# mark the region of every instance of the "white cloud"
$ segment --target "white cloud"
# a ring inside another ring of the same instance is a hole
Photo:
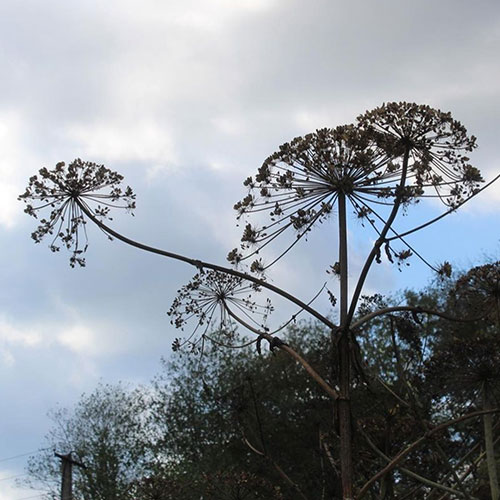
[[[16,347],[29,348],[34,348],[40,345],[42,338],[41,330],[28,326],[19,326],[14,324],[5,317],[0,315],[0,356],[5,366],[13,366],[15,362],[15,357],[13,351]]]
[[[215,127],[219,130],[224,134],[231,136],[238,136],[243,134],[246,130],[246,124],[244,118],[240,116],[232,115],[222,115],[215,117],[211,120]]]
[[[42,337],[40,330],[29,326],[18,326],[4,316],[0,316],[0,341],[1,341],[7,344],[16,344],[31,347],[35,346],[41,343]]]
[[[95,123],[74,125],[69,128],[67,136],[75,145],[76,149],[89,158],[99,158],[105,161],[138,161],[152,163],[158,168],[165,168],[176,162],[176,155],[170,133],[166,128],[152,122],[135,122],[131,120],[124,123],[114,122],[101,124]]]
[[[18,185],[11,183],[2,183],[0,185],[0,224],[8,228],[12,228],[15,224],[18,217],[21,212],[19,203],[17,198],[21,191]]]
[[[317,129],[326,127],[331,128],[353,122],[356,116],[360,113],[360,109],[354,109],[353,103],[337,104],[334,106],[322,106],[314,107],[310,106],[306,108],[296,110],[292,115],[292,119],[297,125],[299,129],[306,131],[306,133],[312,132]]]
[[[82,361],[103,358],[108,358],[116,356],[126,351],[131,348],[134,342],[134,338],[127,337],[127,332],[117,333],[119,328],[116,322],[113,326],[102,321],[88,321],[84,319],[78,314],[74,313],[61,325],[52,325],[53,334],[52,339],[58,344],[62,346],[81,358]],[[74,308],[68,305],[68,311]]]
[[[471,204],[471,210],[478,209],[483,212],[493,212],[498,213],[500,205],[500,178],[478,195],[476,199]],[[495,167],[490,169],[486,168],[485,171],[491,171],[496,175],[500,174],[500,167],[496,164]],[[491,181],[495,177],[490,174],[486,180],[487,182]],[[466,203],[464,208],[468,208]]]
[[[59,322],[39,321],[36,327],[29,324],[24,324],[10,320],[4,316],[0,316],[0,358],[6,366],[13,366],[16,360],[16,353],[23,349],[51,349],[55,346],[59,345],[85,360],[85,358],[93,359],[104,356],[113,356],[127,348],[124,343],[117,341],[114,329],[103,324],[99,324],[83,321],[70,305],[65,307],[69,314]]]
[[[99,343],[94,331],[85,325],[80,324],[76,324],[61,330],[57,337],[58,342],[72,351],[76,353],[85,354],[94,354],[98,352]]]
[[[12,111],[0,112],[0,225],[9,228],[14,227],[22,213],[21,206],[17,199],[18,195],[22,192],[23,178],[25,173],[29,168],[30,159],[32,158],[31,152],[27,151],[22,139],[23,135],[26,131],[19,114]]]
[[[144,14],[137,16],[134,2],[130,3],[130,9],[123,9],[121,2],[117,6],[118,10],[125,11],[126,18],[128,13],[132,14],[130,21],[136,21],[138,17],[147,25],[155,24],[160,20],[162,24],[166,22],[171,22],[179,26],[201,30],[215,30],[226,24],[236,17],[248,15],[254,13],[261,13],[272,8],[276,4],[276,0],[213,0],[209,2],[201,0],[172,0],[166,3],[155,0],[144,1],[141,10]]]

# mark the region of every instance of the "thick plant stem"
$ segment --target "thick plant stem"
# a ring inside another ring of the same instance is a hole
[[[203,261],[153,247],[133,240],[119,233],[106,225],[100,220],[95,215],[81,199],[76,198],[75,202],[85,215],[105,233],[108,237],[117,239],[133,247],[152,253],[183,262],[200,269],[206,268],[229,275],[238,277],[253,283],[261,287],[271,291],[293,303],[309,313],[330,329],[337,328],[334,324],[324,316],[310,306],[291,294],[264,280],[237,270]]]
[[[487,465],[491,496],[492,500],[499,500],[500,494],[497,473],[497,466],[494,453],[494,448],[493,425],[492,421],[493,417],[491,413],[488,413],[483,416],[484,432],[485,445]],[[484,410],[491,410],[491,404],[486,383],[483,388],[483,404]]]
[[[336,390],[326,382],[299,353],[283,342],[279,342],[274,346],[287,353],[303,366],[303,367],[314,381],[318,383],[333,400],[337,400],[339,396]],[[271,335],[254,327],[237,316],[230,308],[226,306],[226,310],[230,317],[243,326],[254,333],[267,340],[272,347],[276,339]]]
[[[342,484],[343,500],[349,500],[353,498],[353,477],[351,413],[350,390],[351,382],[350,378],[351,366],[349,331],[347,322],[348,302],[348,271],[347,248],[347,223],[345,194],[341,193],[338,198],[339,210],[339,252],[340,274],[340,336],[338,345],[339,361],[339,378],[340,396],[338,400],[338,411],[340,442],[340,455]]]

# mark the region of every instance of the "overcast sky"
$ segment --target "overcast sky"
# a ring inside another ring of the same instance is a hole
[[[45,242],[35,246],[29,237],[35,226],[16,199],[36,170],[80,157],[121,172],[138,194],[136,217],[117,216],[113,225],[133,238],[171,250],[224,264],[227,252],[237,245],[240,233],[232,206],[247,193],[242,184],[281,143],[314,130],[352,122],[357,115],[384,102],[406,100],[449,111],[478,138],[479,147],[470,158],[488,180],[500,172],[497,152],[500,109],[500,5],[497,1],[323,0],[119,0],[98,1],[0,0],[0,390],[2,405],[0,420],[0,500],[17,500],[37,493],[14,488],[14,481],[1,479],[23,472],[25,458],[2,460],[44,446],[43,437],[50,425],[45,413],[58,404],[71,406],[83,391],[91,391],[99,381],[146,383],[159,368],[160,355],[168,356],[175,335],[166,315],[176,290],[193,275],[191,268],[107,240],[100,232],[91,230],[87,269],[69,269],[67,254],[51,254]],[[413,237],[411,241],[433,263],[449,260],[464,268],[500,254],[500,182],[441,223]],[[273,282],[309,300],[328,277],[324,270],[336,260],[335,224],[324,224],[270,275]],[[407,286],[425,286],[432,274],[415,260],[404,274],[383,264],[374,268],[365,290],[390,293]],[[358,224],[350,223],[351,275],[355,276],[374,236]],[[412,217],[426,217],[437,207],[417,206]],[[328,314],[327,300],[319,299],[317,306]]]

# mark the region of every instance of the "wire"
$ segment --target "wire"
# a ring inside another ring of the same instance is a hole
[[[28,475],[28,473],[22,473],[24,474],[19,474],[6,477],[2,478],[0,478],[0,482],[24,476]]]
[[[32,496],[24,497],[15,500],[25,500],[37,498],[41,498],[46,495],[44,494],[46,493],[41,493]]]
[[[26,456],[31,455],[35,453],[49,449],[50,449],[48,446],[47,448],[43,448],[39,449],[29,452],[13,456],[1,459],[0,458],[0,462],[3,462]]]

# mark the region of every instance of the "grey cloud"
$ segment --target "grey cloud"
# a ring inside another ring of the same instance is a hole
[[[315,128],[349,122],[365,110],[389,100],[413,100],[449,110],[477,136],[480,147],[472,158],[490,174],[497,170],[497,122],[500,109],[498,51],[500,44],[500,7],[497,2],[423,1],[348,2],[281,0],[259,10],[214,10],[206,27],[189,21],[184,9],[196,9],[196,4],[150,2],[137,9],[132,2],[48,2],[7,0],[0,3],[0,65],[4,77],[0,82],[0,118],[9,128],[12,112],[21,124],[8,158],[12,168],[0,164],[3,181],[19,183],[40,168],[81,156],[119,170],[139,194],[136,218],[117,216],[113,224],[127,235],[150,244],[223,263],[228,250],[237,245],[239,233],[231,206],[246,193],[242,183],[278,145]],[[174,332],[165,315],[177,289],[192,277],[194,269],[131,249],[116,241],[110,242],[97,230],[91,230],[87,270],[69,270],[66,255],[52,255],[44,243],[34,246],[28,237],[35,223],[25,218],[9,229],[0,226],[1,265],[0,270],[0,313],[17,325],[46,325],[69,320],[68,308],[75,310],[91,324],[105,325],[103,343],[118,342],[123,351],[83,360],[60,345],[29,350],[16,346],[13,353],[20,366],[29,366],[32,374],[1,367],[7,397],[12,400],[37,386],[41,397],[32,403],[24,397],[8,416],[7,432],[17,433],[19,429],[12,426],[18,412],[32,415],[22,445],[34,449],[48,425],[42,414],[58,400],[66,404],[76,399],[80,390],[92,388],[92,376],[81,387],[61,382],[61,375],[78,363],[102,377],[147,380],[155,369],[160,354],[167,354]],[[473,209],[410,241],[435,263],[445,259],[456,259],[467,265],[467,256],[498,248],[498,220],[494,212],[478,219]],[[325,224],[308,242],[298,246],[272,278],[279,285],[290,286],[305,299],[312,297],[327,277],[324,269],[336,259],[335,224]],[[382,282],[387,292],[409,284],[424,285],[428,276],[416,262],[404,273],[389,273],[385,267],[375,267],[366,286],[372,290]],[[354,254],[351,271],[354,276],[373,235],[352,224]],[[10,439],[12,454],[18,453],[21,440]],[[307,272],[299,278],[289,270],[300,267]],[[139,133],[144,125],[151,128],[151,135]],[[433,212],[419,207],[418,217]]]

